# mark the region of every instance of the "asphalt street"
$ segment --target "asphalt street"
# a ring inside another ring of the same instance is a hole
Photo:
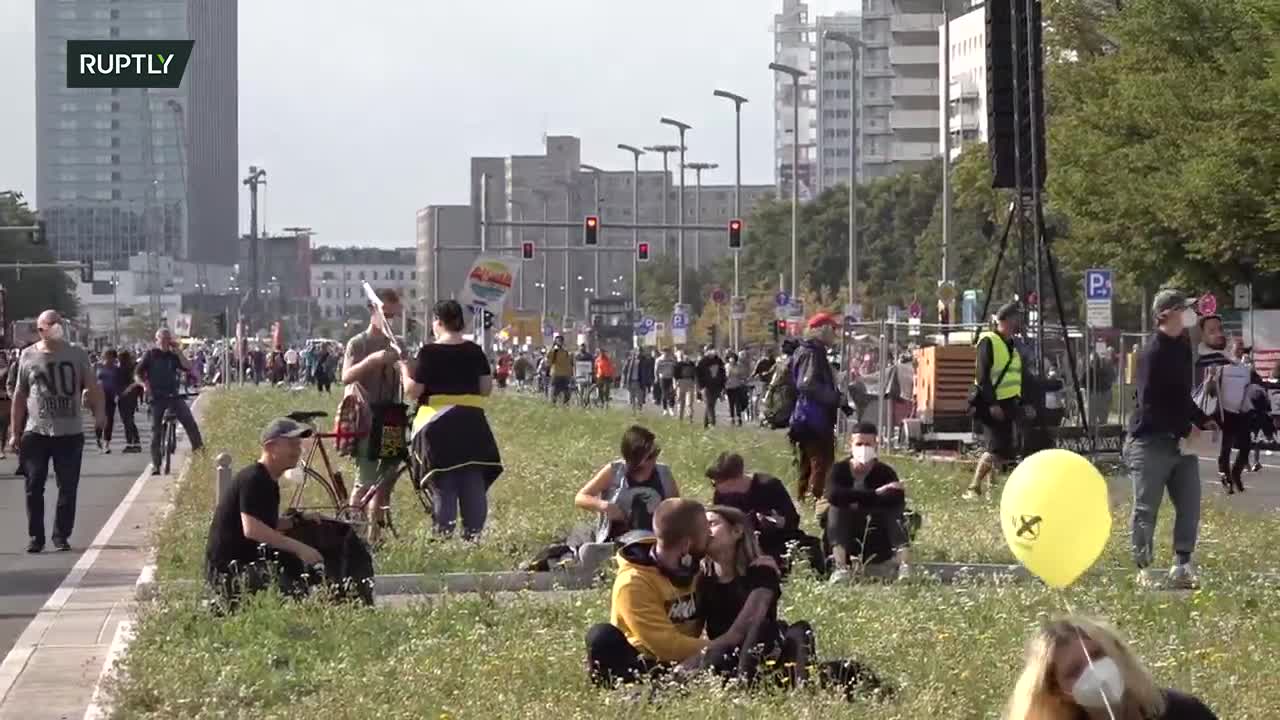
[[[14,474],[17,459],[11,454],[0,463],[0,616],[0,658],[5,655],[48,598],[58,587],[149,462],[146,446],[150,437],[150,427],[143,413],[138,413],[138,424],[145,445],[143,454],[122,454],[122,441],[117,437],[112,454],[103,454],[96,446],[91,425],[86,426],[86,444],[78,493],[76,522],[71,539],[72,552],[56,552],[50,543],[42,554],[28,554],[24,479]],[[46,529],[51,531],[57,494],[56,480],[51,469],[46,488]]]

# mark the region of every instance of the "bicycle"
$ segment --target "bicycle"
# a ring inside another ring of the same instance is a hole
[[[162,472],[167,475],[171,473],[172,457],[176,450],[178,421],[171,407],[165,409],[161,422],[161,437],[163,445]],[[199,393],[180,393],[174,396],[175,400],[184,401],[198,397]]]
[[[381,478],[353,502],[342,471],[334,468],[324,440],[355,439],[362,437],[363,433],[320,432],[314,421],[329,415],[323,411],[296,411],[286,416],[295,421],[310,426],[315,432],[300,464],[301,478],[288,506],[292,510],[310,510],[331,511],[334,518],[360,528],[367,524],[364,511],[368,503],[376,497],[379,490],[388,483],[394,484],[407,475],[429,518],[434,517],[431,505],[423,496],[425,491],[413,482],[414,472],[411,460],[405,460],[396,465],[394,471]],[[309,480],[323,488],[328,503],[321,507],[302,506],[304,491]],[[392,537],[398,537],[389,506],[383,509],[381,524],[392,533]]]
[[[594,400],[594,396],[597,395],[597,389],[595,384],[589,381],[578,380],[576,395],[579,403],[582,408],[589,408]]]

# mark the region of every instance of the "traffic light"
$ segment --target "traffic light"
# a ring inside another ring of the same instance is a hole
[[[591,246],[596,246],[598,242],[597,234],[599,226],[599,220],[597,216],[591,215],[587,215],[584,221],[584,231],[583,235],[584,245]]]
[[[213,318],[217,335],[223,338],[227,337],[227,313],[225,310],[217,314]]]
[[[730,249],[738,250],[742,247],[741,233],[743,225],[740,219],[734,218],[729,221],[728,226],[728,245]]]
[[[787,335],[787,322],[784,320],[777,320],[775,324],[776,324],[776,332],[778,338],[785,338]]]
[[[647,242],[641,242],[637,244],[637,259],[641,262],[647,262],[650,258],[650,244]]]
[[[775,343],[779,341],[779,323],[776,321],[770,321],[769,324],[770,330],[770,334],[772,339]]]
[[[494,317],[492,313],[487,310],[483,310],[483,326],[486,331],[493,329],[493,321]]]
[[[534,259],[534,242],[522,242],[521,250],[522,258],[525,261]]]
[[[94,274],[93,259],[83,261],[81,265],[80,272],[81,282],[85,284],[92,284],[94,280]]]

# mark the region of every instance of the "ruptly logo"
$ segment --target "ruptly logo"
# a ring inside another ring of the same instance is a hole
[[[179,88],[195,42],[188,40],[135,41],[130,40],[67,40],[67,88]]]

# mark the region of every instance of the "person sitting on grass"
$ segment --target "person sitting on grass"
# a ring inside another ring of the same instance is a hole
[[[296,467],[302,452],[302,440],[314,433],[310,427],[287,418],[279,418],[270,422],[260,436],[261,453],[257,462],[239,471],[220,496],[211,521],[205,556],[206,580],[228,609],[236,608],[241,593],[263,590],[274,582],[288,596],[305,594],[308,586],[303,576],[308,568],[324,562],[320,551],[283,534],[293,525],[290,517],[281,518],[279,511],[280,500],[279,479],[286,470]]]
[[[799,621],[788,624],[777,619],[777,609],[781,594],[779,569],[761,552],[750,516],[734,507],[712,505],[705,510],[711,537],[696,588],[696,604],[704,620],[707,637],[713,642],[728,633],[748,609],[748,599],[758,590],[766,591],[771,599],[767,609],[750,624],[740,649],[729,652],[729,659],[737,658],[736,678],[750,685],[760,678],[761,662],[772,671],[766,674],[783,687],[796,688],[808,680],[810,669],[818,669],[817,681],[821,686],[841,688],[847,697],[858,689],[890,691],[874,673],[859,663],[848,661],[814,662],[815,636],[809,622]]]
[[[653,512],[661,501],[680,496],[680,491],[668,465],[657,462],[661,450],[652,431],[638,425],[632,425],[623,432],[620,445],[621,457],[603,466],[576,494],[574,501],[575,507],[600,514],[594,541],[600,543],[613,541],[632,531],[653,531]]]
[[[1043,625],[1028,643],[1023,671],[1007,704],[1004,720],[1216,720],[1217,716],[1199,699],[1176,691],[1157,687],[1150,673],[1116,631],[1101,623],[1081,618],[1060,618]]]
[[[723,451],[706,470],[705,475],[713,483],[713,504],[732,507],[746,514],[752,520],[762,552],[773,558],[785,572],[789,569],[788,555],[793,544],[805,550],[812,566],[821,574],[825,564],[820,540],[800,531],[800,516],[784,484],[780,479],[762,472],[746,472],[742,455]]]
[[[903,485],[892,467],[877,460],[877,427],[870,423],[859,423],[850,438],[851,455],[835,463],[829,474],[824,498],[817,506],[819,519],[833,558],[833,571],[830,579],[833,584],[846,581],[864,565],[885,563],[894,559],[900,549],[907,546],[907,534],[905,530],[905,493]]]
[[[610,622],[594,625],[586,634],[587,667],[591,680],[600,687],[635,681],[648,677],[679,676],[708,669],[735,674],[739,663],[738,651],[752,626],[759,624],[766,616],[776,594],[766,587],[751,590],[738,617],[724,633],[710,641],[702,637],[704,621],[696,600],[695,583],[712,537],[704,508],[699,502],[673,497],[660,503],[654,516],[655,537],[647,537],[624,545],[616,556],[619,568],[612,588]]]

